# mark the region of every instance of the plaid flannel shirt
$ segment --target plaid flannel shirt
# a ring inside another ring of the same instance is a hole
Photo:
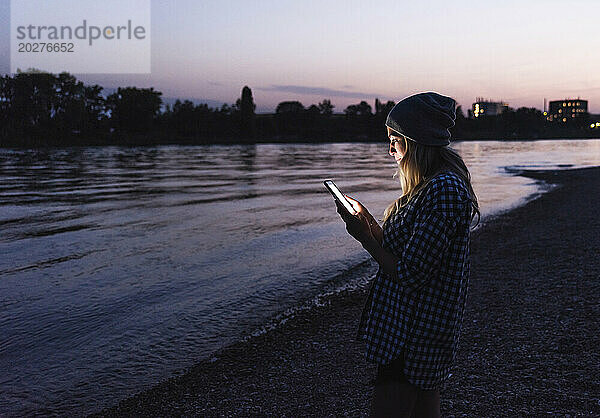
[[[438,174],[396,214],[390,217],[383,225],[383,248],[400,258],[397,267],[398,281],[394,280],[380,268],[372,281],[362,313],[357,338],[366,341],[366,360],[385,365],[399,356],[404,355],[404,371],[409,382],[424,389],[438,388],[450,375],[450,370],[456,354],[469,282],[469,253],[471,208],[468,189],[459,176],[451,172],[444,172]]]

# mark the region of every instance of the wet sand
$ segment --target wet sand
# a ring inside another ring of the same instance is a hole
[[[600,416],[600,167],[565,171],[526,172],[528,178],[559,184],[553,190],[519,208],[490,219],[472,235],[470,287],[459,350],[452,376],[441,391],[443,416]],[[364,288],[332,297],[325,306],[302,312],[275,330],[223,349],[212,358],[195,365],[182,376],[174,377],[101,412],[103,416],[143,415],[150,416],[182,415],[191,416],[275,415],[282,416],[367,416],[376,366],[364,361],[363,346],[353,338],[366,294]],[[373,275],[377,266],[372,262]]]

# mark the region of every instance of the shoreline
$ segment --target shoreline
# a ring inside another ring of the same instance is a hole
[[[600,167],[551,171],[521,171],[526,177],[559,185],[518,207],[491,217],[472,234],[470,287],[459,350],[452,377],[442,389],[442,415],[505,416],[540,414],[600,414],[600,328],[597,319],[600,315],[600,262],[597,255],[600,244],[600,222],[596,215],[599,207]],[[266,333],[221,349],[212,358],[201,361],[179,376],[173,377],[100,412],[99,416],[132,415],[199,415],[203,416],[260,414],[289,415],[367,415],[376,366],[365,361],[362,353],[363,345],[353,339],[366,293],[364,287],[330,296],[325,304],[306,310]]]

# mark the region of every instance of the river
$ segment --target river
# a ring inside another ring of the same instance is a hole
[[[347,194],[360,200],[379,220],[385,207],[400,194],[393,158],[387,154],[387,144],[360,143],[127,147],[82,147],[29,150],[0,149],[0,415],[79,414],[93,412],[178,373],[223,346],[276,325],[284,317],[318,302],[318,295],[365,283],[373,272],[363,269],[368,254],[348,236],[322,181],[331,178]],[[549,187],[518,175],[520,168],[555,169],[600,165],[600,140],[548,140],[540,141],[478,141],[454,143],[470,168],[484,219],[522,204]]]

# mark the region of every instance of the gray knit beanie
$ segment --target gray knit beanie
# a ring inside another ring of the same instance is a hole
[[[389,113],[385,125],[395,131],[405,135],[410,139],[420,144],[438,146],[445,146],[449,144],[451,135],[448,129],[454,126],[456,117],[456,103],[454,99],[434,92],[424,92],[405,98],[395,105]]]

